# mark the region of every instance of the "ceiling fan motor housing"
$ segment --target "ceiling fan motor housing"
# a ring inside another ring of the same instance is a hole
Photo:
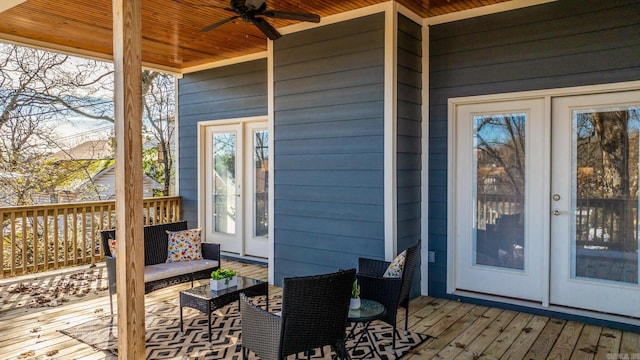
[[[260,12],[267,8],[266,7],[265,0],[231,0],[231,7],[235,10],[241,12],[253,11]],[[260,8],[264,7],[264,9]]]

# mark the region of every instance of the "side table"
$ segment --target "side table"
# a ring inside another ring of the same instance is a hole
[[[348,315],[348,321],[352,322],[354,325],[346,339],[353,339],[357,338],[356,342],[353,347],[347,349],[348,352],[355,350],[362,341],[365,334],[371,343],[371,351],[361,358],[367,357],[373,354],[377,355],[377,359],[381,357],[374,343],[369,330],[370,323],[383,317],[386,313],[385,307],[380,303],[373,300],[365,299],[361,299],[361,307],[358,309],[350,309]],[[362,328],[359,333],[355,333],[358,324],[362,324]]]

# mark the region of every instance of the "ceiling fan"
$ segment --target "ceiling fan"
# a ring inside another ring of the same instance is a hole
[[[246,22],[252,23],[267,36],[270,40],[276,40],[282,36],[273,26],[266,21],[263,17],[304,21],[318,23],[320,22],[320,16],[316,14],[307,13],[289,12],[273,10],[267,10],[265,0],[230,0],[230,8],[225,8],[226,11],[237,13],[236,15],[210,25],[200,30],[200,32],[207,32],[227,23],[239,18]]]

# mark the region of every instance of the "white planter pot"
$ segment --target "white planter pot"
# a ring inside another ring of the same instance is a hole
[[[210,279],[210,286],[211,290],[217,291],[225,289],[231,287],[233,287],[237,286],[237,276],[233,276],[235,277],[228,279],[216,280]]]
[[[350,301],[350,309],[359,309],[361,306],[361,299],[359,298],[351,298]]]

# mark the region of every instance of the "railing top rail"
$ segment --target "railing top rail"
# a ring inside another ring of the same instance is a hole
[[[69,208],[85,208],[95,206],[103,206],[115,203],[115,200],[101,200],[99,201],[73,202],[63,203],[17,206],[8,206],[0,207],[0,212],[12,212],[33,211]],[[180,199],[180,196],[163,196],[161,197],[144,198],[143,202],[156,201],[164,201]]]

